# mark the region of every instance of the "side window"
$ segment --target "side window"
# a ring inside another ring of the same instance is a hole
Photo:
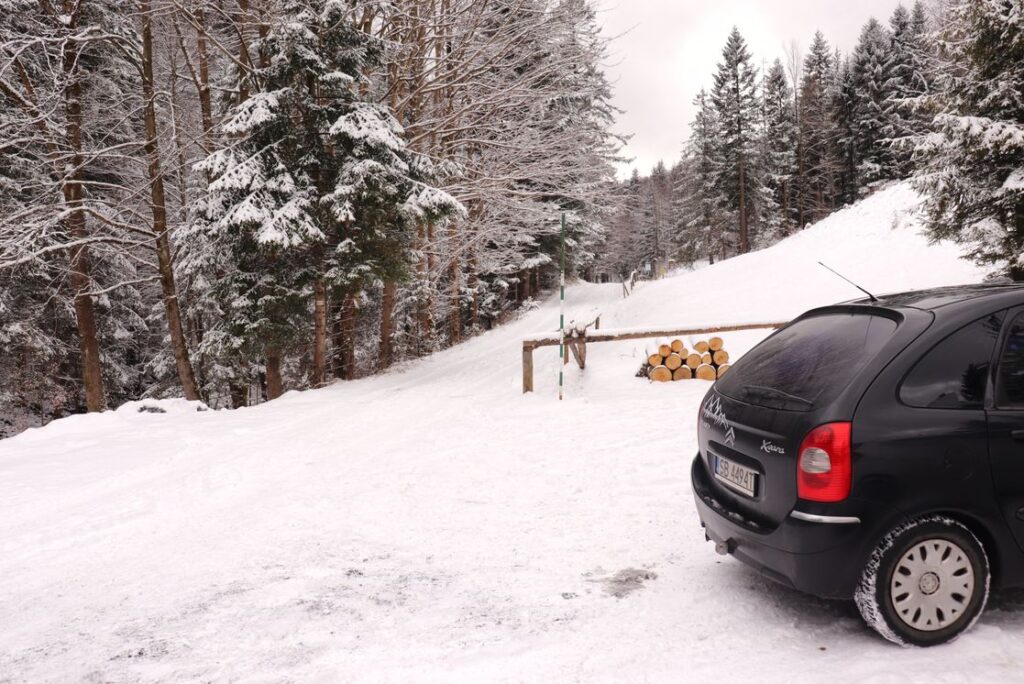
[[[900,398],[903,403],[915,407],[953,409],[983,409],[987,377],[990,367],[990,362],[1003,318],[1003,311],[973,322],[950,335],[925,354],[906,376],[900,389]]]
[[[1012,320],[999,361],[996,396],[998,406],[1009,408],[1024,408],[1024,314],[1020,314]]]

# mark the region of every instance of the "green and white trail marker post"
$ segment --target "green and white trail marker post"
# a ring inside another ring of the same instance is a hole
[[[564,312],[565,290],[565,245],[566,217],[564,211],[561,215],[560,246],[560,340],[559,349],[560,353],[559,360],[559,400],[563,400],[563,396],[565,357],[565,335]]]

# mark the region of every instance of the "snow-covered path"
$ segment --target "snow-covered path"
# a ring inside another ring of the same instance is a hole
[[[64,420],[0,443],[0,681],[708,681],[1024,681],[1024,593],[998,593],[977,628],[954,644],[934,651],[896,649],[869,633],[850,604],[818,601],[773,585],[733,560],[717,557],[699,529],[688,485],[697,404],[708,386],[700,381],[655,386],[632,377],[645,353],[643,341],[592,346],[584,374],[569,366],[567,401],[555,400],[556,349],[537,351],[537,393],[520,395],[519,343],[523,335],[557,326],[557,301],[550,300],[521,319],[396,373],[284,397],[263,406],[238,411],[138,413],[133,408]],[[580,319],[600,310],[604,327],[784,319],[812,306],[858,295],[814,263],[818,259],[880,291],[977,280],[980,274],[946,245],[927,249],[905,213],[914,195],[899,185],[769,250],[640,287],[624,301],[618,286],[576,285],[569,289],[570,310]],[[763,333],[727,335],[730,352],[740,354]]]

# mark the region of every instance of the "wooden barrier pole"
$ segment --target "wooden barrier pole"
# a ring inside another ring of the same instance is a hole
[[[533,377],[533,347],[524,342],[522,351],[523,393],[534,392]]]

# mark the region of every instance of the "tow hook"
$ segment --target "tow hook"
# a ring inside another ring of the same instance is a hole
[[[736,544],[733,539],[728,539],[728,540],[716,543],[715,548],[716,553],[723,556],[730,554],[735,550]]]

